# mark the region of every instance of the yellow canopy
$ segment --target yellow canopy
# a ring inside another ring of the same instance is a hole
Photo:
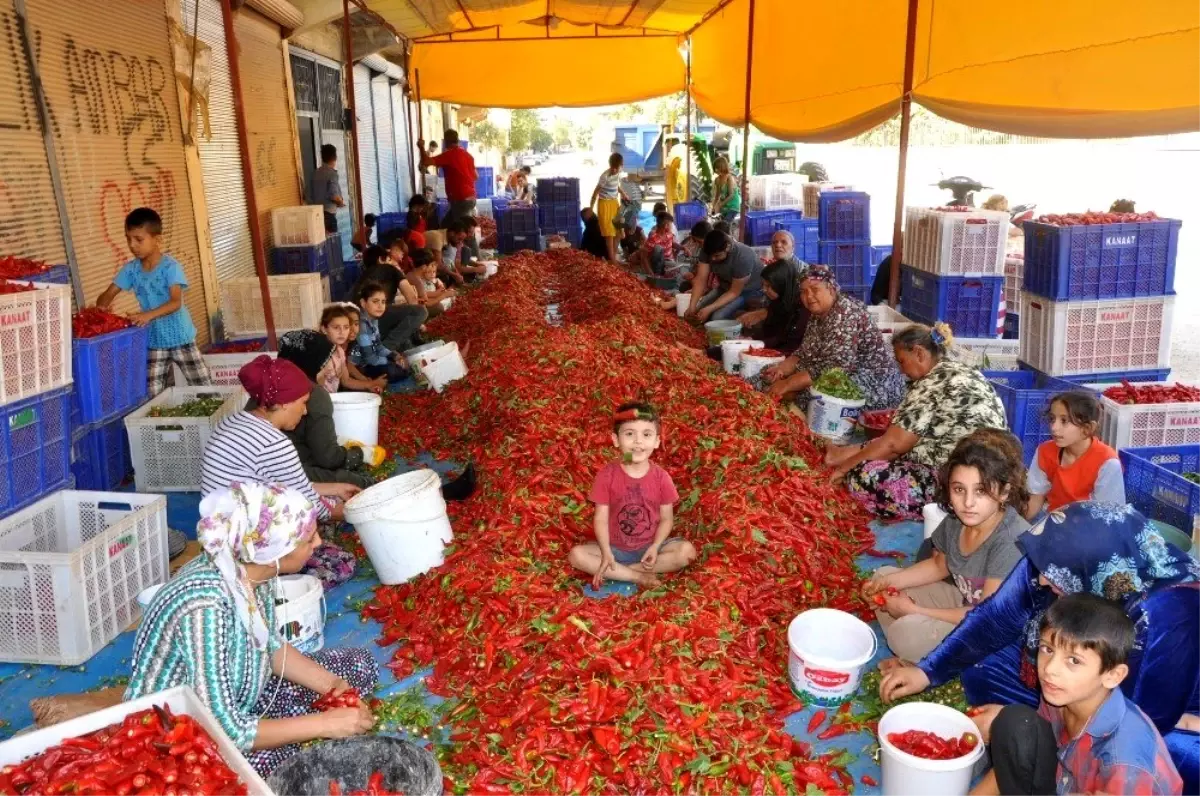
[[[974,3],[956,0],[919,0],[914,65],[913,99],[941,115],[966,124],[1019,134],[1066,137],[1133,136],[1200,129],[1200,5],[1192,0],[1148,0],[1139,4],[1112,0],[1009,0],[1003,3]],[[623,103],[683,90],[685,73],[682,46],[690,38],[692,49],[692,90],[699,108],[731,126],[745,123],[748,0],[370,0],[369,7],[414,41],[410,67],[424,99],[502,107],[580,106]],[[902,92],[908,0],[866,0],[854,3],[787,0],[756,0],[750,118],[756,128],[785,140],[841,140],[869,129],[898,112]]]

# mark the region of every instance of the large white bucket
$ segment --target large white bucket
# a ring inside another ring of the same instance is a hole
[[[950,760],[932,760],[916,757],[900,750],[887,740],[887,735],[916,729],[934,733],[944,738],[959,737],[965,732],[978,733],[975,723],[963,713],[944,705],[922,702],[910,702],[893,707],[881,717],[878,727],[879,741],[881,749],[882,793],[889,796],[963,796],[969,792],[974,765],[983,754],[984,744],[978,743],[970,754]]]
[[[937,528],[948,515],[938,504],[926,504],[922,509],[924,525],[924,538],[929,539],[933,535]]]
[[[790,624],[788,630],[789,658],[788,671],[793,691],[805,701],[828,705],[836,705],[852,697],[858,687],[863,668],[875,655],[877,648],[877,637],[868,625],[853,615],[836,609],[818,608],[800,613]]]
[[[720,345],[723,341],[736,338],[742,333],[742,324],[733,320],[719,320],[706,322],[704,326],[707,339],[708,345],[713,346]]]
[[[422,352],[433,350],[445,345],[444,341],[439,339],[404,351],[403,355],[406,359],[410,369],[415,375],[419,370],[419,356]]]
[[[763,347],[762,341],[758,341],[742,339],[723,340],[720,344],[723,368],[727,374],[733,375],[739,372],[741,364],[740,356],[743,351],[752,347]]]
[[[351,440],[375,447],[378,443],[379,412],[381,405],[381,397],[372,393],[358,392],[338,392],[330,396],[333,404],[333,420],[338,444],[342,445]]]
[[[686,314],[690,306],[691,298],[691,292],[681,292],[676,295],[676,309],[678,317],[683,318]]]
[[[154,598],[157,594],[167,584],[163,583],[150,586],[140,591],[136,597],[136,601],[140,607],[143,614],[145,614]]]
[[[356,529],[369,558],[383,585],[399,584],[442,564],[444,547],[453,537],[442,494],[440,477],[432,470],[418,470],[388,479],[357,494],[345,504],[345,517]]]
[[[450,342],[438,348],[422,352],[418,355],[419,379],[422,379],[439,394],[449,382],[465,377],[467,369],[456,342]]]
[[[301,575],[280,576],[276,593],[276,621],[280,636],[300,652],[309,654],[323,649],[325,616],[324,588],[320,580],[312,575]]]
[[[752,382],[756,380],[761,372],[768,367],[784,362],[785,357],[781,356],[765,357],[756,355],[748,351],[743,351],[740,356],[740,373],[743,379]]]
[[[834,441],[845,441],[853,432],[866,400],[849,401],[810,390],[811,395],[807,415],[808,424],[813,433]]]

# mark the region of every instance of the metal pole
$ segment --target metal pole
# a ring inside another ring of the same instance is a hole
[[[746,82],[744,112],[743,150],[743,158],[741,188],[741,216],[739,236],[744,243],[746,238],[748,203],[747,198],[750,163],[749,142],[751,107],[752,69],[755,11],[755,0],[749,0],[748,39],[746,69]]]
[[[420,151],[421,162],[423,162],[427,152],[427,148],[424,141],[423,128],[423,110],[421,97],[420,84],[419,69],[414,69],[414,87],[416,103],[416,109],[418,132],[418,144]],[[428,187],[427,175],[425,168],[421,168],[421,178],[422,192]],[[435,203],[436,201],[436,188],[435,190]]]
[[[238,52],[233,17],[232,0],[222,0],[221,4],[227,47],[227,53],[233,96],[241,165],[254,260],[259,279],[269,350],[278,350],[265,257],[265,250],[254,188],[253,169],[251,160],[238,57]]]
[[[900,266],[903,260],[903,225],[906,171],[911,111],[911,97],[913,82],[915,46],[919,0],[909,0],[908,5],[903,91],[902,98],[897,187],[894,219],[893,242],[888,297],[889,305],[896,307],[899,301],[900,279]]]
[[[684,148],[686,169],[685,190],[685,201],[690,201],[691,197],[690,183],[691,177],[691,166],[693,147],[692,122],[691,66],[690,37],[686,42],[685,84],[687,117],[686,122],[686,144]]]
[[[359,182],[359,190],[355,192],[355,202],[356,216],[351,221],[351,234],[353,234],[355,224],[360,223],[363,216],[363,203],[360,165],[358,148],[359,144],[357,121],[357,112],[354,88],[354,72],[352,39],[350,17],[350,0],[343,0],[343,29],[346,69],[346,77],[347,93],[350,111],[352,146],[352,157],[347,160],[352,162],[353,174]],[[347,182],[349,185],[349,174]]]
[[[412,132],[411,115],[411,101],[409,100],[407,91],[403,91],[402,95],[404,106],[404,112],[406,125],[405,138],[407,145],[408,162],[410,167],[410,192],[415,196],[417,191],[416,170],[416,166],[414,162],[413,148],[411,136]]]

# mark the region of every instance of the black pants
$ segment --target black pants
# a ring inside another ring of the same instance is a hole
[[[324,212],[323,214],[326,233],[338,233],[338,223],[336,215],[334,213]]]
[[[379,321],[381,341],[384,347],[394,352],[400,353],[419,344],[419,328],[428,319],[428,312],[424,307],[413,305],[390,305]]]
[[[991,729],[990,753],[999,791],[1004,796],[1039,796],[1056,794],[1057,746],[1051,725],[1031,708],[1024,705],[1010,705],[1003,708],[994,720]]]

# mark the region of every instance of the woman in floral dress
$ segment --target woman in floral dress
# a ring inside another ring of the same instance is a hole
[[[937,473],[962,438],[981,428],[1007,429],[1004,407],[992,386],[979,371],[945,356],[953,339],[946,324],[937,324],[933,329],[919,324],[904,329],[893,337],[894,355],[902,371],[912,382],[884,435],[861,446],[830,446],[825,462],[834,468],[834,481],[844,480],[849,491],[871,513],[883,520],[921,519],[923,506],[935,500]]]
[[[807,408],[810,387],[827,369],[842,368],[866,396],[866,409],[883,409],[898,406],[904,394],[904,379],[878,328],[862,302],[841,292],[832,270],[822,264],[809,267],[801,284],[800,300],[811,314],[799,350],[779,364],[766,370],[765,377],[771,384],[768,393],[780,398],[793,394],[802,410]]]

